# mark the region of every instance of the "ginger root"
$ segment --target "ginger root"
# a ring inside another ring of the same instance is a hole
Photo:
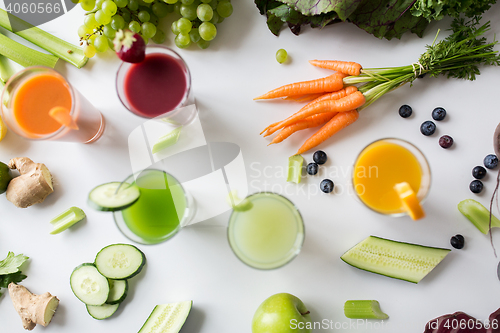
[[[35,163],[30,159],[26,157],[19,157],[10,160],[8,165],[10,169],[16,169],[20,172],[21,176],[16,177],[10,181],[6,193],[6,198],[19,208],[25,208],[35,204],[43,202],[48,195],[53,192],[52,177],[47,167],[43,164],[39,163]]]
[[[45,327],[49,324],[59,304],[59,299],[47,292],[41,295],[37,295],[33,294],[23,286],[10,283],[8,287],[9,293],[15,309],[21,317],[23,326],[27,330],[31,330],[38,324],[39,324]]]

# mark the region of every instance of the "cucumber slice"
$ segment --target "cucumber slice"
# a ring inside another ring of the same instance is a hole
[[[49,234],[57,234],[67,229],[85,218],[86,216],[83,210],[77,207],[72,207],[70,208],[51,220],[50,222],[53,226],[53,230]]]
[[[110,290],[106,304],[118,304],[122,302],[126,297],[128,292],[128,281],[126,280],[114,280],[108,279],[110,287]]]
[[[178,333],[184,324],[189,314],[192,307],[192,301],[184,301],[184,302],[156,305],[152,312],[138,333],[154,333],[158,332],[165,333]]]
[[[71,288],[76,297],[84,303],[88,305],[101,305],[105,303],[109,294],[109,284],[107,278],[101,275],[93,263],[84,263],[73,270],[70,279]]]
[[[119,280],[128,279],[138,274],[142,269],[145,264],[146,260],[144,253],[134,246],[127,244],[114,244],[105,247],[99,251],[95,259],[95,265],[101,274],[110,279]]]
[[[9,183],[13,178],[11,173],[10,172],[10,168],[5,164],[1,162],[0,163],[0,194],[4,193],[7,189]]]
[[[119,182],[111,182],[95,187],[90,193],[88,199],[88,204],[95,209],[99,211],[118,211],[129,207],[139,199],[140,191],[137,186]],[[119,191],[116,190],[120,187]]]
[[[117,310],[120,304],[115,304],[111,305],[109,304],[106,304],[97,306],[90,305],[86,305],[87,310],[90,316],[92,316],[94,319],[101,320],[108,318],[114,314]]]
[[[299,154],[289,157],[288,174],[287,178],[287,182],[291,182],[300,183],[301,179],[303,163],[304,160],[303,157]]]
[[[475,200],[471,199],[467,199],[462,201],[458,204],[458,208],[460,212],[472,222],[483,234],[487,234],[489,231],[489,224],[490,214],[489,210],[480,203]],[[491,227],[500,227],[500,220],[493,215],[491,215]]]
[[[354,319],[386,319],[390,316],[381,311],[379,302],[375,300],[347,300],[344,305],[344,313],[347,318]]]
[[[440,263],[451,250],[424,246],[413,244],[389,240],[373,236],[370,236],[352,248],[341,256],[341,259],[348,264],[360,269],[394,278],[416,283],[420,281],[436,266]]]

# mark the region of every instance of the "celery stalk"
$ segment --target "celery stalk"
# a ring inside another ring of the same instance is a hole
[[[301,179],[302,169],[304,160],[302,156],[299,154],[289,157],[289,160],[287,182],[291,182],[300,183]]]
[[[9,38],[2,34],[0,34],[0,54],[16,62],[24,67],[33,66],[45,66],[49,67],[54,68],[58,58],[52,55],[46,54],[35,50],[21,44]]]
[[[344,309],[344,313],[347,318],[354,319],[387,319],[388,315],[381,311],[379,302],[375,300],[349,300],[345,302]]]
[[[12,67],[9,61],[5,56],[1,55],[0,56],[0,80],[4,83],[6,83],[11,76],[15,73],[15,71]]]
[[[9,14],[4,10],[0,8],[0,26],[10,31],[15,33],[21,37],[53,54],[58,57],[72,64],[77,68],[81,68],[87,63],[88,59],[84,54],[82,49],[56,37],[39,28],[34,26],[27,22],[11,14]]]

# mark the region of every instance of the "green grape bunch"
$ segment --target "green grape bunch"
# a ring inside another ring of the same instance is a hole
[[[200,49],[206,49],[217,34],[217,26],[233,13],[233,8],[230,0],[79,0],[81,7],[86,11],[83,24],[78,29],[78,34],[86,56],[91,58],[98,52],[104,52],[113,48],[113,40],[118,30],[123,29],[128,29],[141,35],[147,44],[150,39],[157,44],[163,44],[167,37],[165,32],[158,28],[159,21],[170,14],[180,17],[172,23],[171,30],[175,37],[175,45],[180,48],[186,48],[192,44],[196,44]]]

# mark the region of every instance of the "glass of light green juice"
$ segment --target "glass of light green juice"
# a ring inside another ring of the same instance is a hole
[[[115,222],[119,229],[126,237],[135,242],[143,244],[156,244],[167,240],[174,236],[181,228],[189,223],[194,215],[195,208],[193,199],[173,176],[163,171],[154,169],[147,169],[126,178],[125,183],[133,184],[139,187],[141,193],[139,199],[131,206],[123,210],[114,212],[114,216]]]
[[[238,205],[234,208],[229,221],[228,230],[228,238],[230,246],[237,257],[244,263],[256,269],[268,270],[278,268],[288,263],[299,254],[305,237],[305,231],[302,217],[296,206],[288,199],[278,194],[267,192],[260,192],[247,197]]]

